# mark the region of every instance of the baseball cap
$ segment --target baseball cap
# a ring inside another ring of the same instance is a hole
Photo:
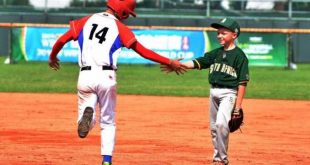
[[[234,20],[230,18],[225,18],[223,19],[218,23],[212,23],[211,26],[212,27],[216,29],[221,28],[221,27],[224,28],[228,29],[233,32],[236,32],[238,37],[240,33],[240,27],[238,23]]]

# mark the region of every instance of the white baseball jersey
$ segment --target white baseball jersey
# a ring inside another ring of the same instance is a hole
[[[83,19],[72,21],[70,22],[70,26],[74,33],[74,39],[78,41],[80,48],[80,55],[78,59],[80,67],[87,66],[111,66],[116,69],[117,67],[117,60],[121,50],[121,47],[125,46],[125,47],[129,48],[131,44],[136,41],[134,34],[123,24],[119,21],[112,15],[108,13],[96,13],[91,16],[82,18]]]

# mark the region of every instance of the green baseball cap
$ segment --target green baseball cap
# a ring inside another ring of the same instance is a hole
[[[220,28],[224,28],[228,29],[233,32],[237,33],[237,36],[239,36],[240,32],[240,27],[238,23],[234,20],[230,18],[226,18],[222,19],[219,23],[212,23],[211,26],[212,27],[216,29]]]

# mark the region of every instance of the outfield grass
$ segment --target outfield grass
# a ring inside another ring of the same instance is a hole
[[[209,86],[207,78],[208,74],[207,70],[190,70],[185,75],[179,76],[175,74],[167,74],[160,72],[159,65],[120,65],[117,72],[118,86],[118,94],[156,95],[187,96],[200,96],[205,97],[209,95]],[[76,84],[79,67],[73,63],[61,63],[62,69],[56,72],[49,69],[47,63],[43,62],[22,62],[10,65],[3,64],[4,58],[0,57],[0,92],[35,92],[66,93],[76,93]],[[247,98],[261,98],[306,100],[310,99],[310,64],[298,65],[298,70],[286,70],[282,68],[266,67],[250,67],[250,73],[251,79],[247,89]]]

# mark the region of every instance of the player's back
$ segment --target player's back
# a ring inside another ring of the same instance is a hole
[[[117,58],[119,54],[120,50],[122,46],[119,36],[119,31],[117,26],[116,19],[113,15],[106,13],[96,13],[89,17],[85,23],[78,37],[79,47],[80,45],[81,54],[79,57],[79,62],[80,66],[96,66],[94,65],[100,66],[104,65],[111,66],[116,66]]]

